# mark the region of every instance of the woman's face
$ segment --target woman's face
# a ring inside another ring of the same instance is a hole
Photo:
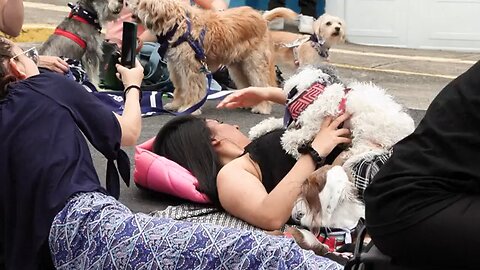
[[[242,148],[243,148],[250,143],[250,139],[241,132],[238,125],[231,125],[217,120],[211,119],[206,119],[207,126],[211,132],[214,138],[218,140],[218,141],[227,140],[232,143]]]
[[[15,56],[10,60],[12,61],[11,66],[14,70],[15,75],[21,79],[27,78],[36,75],[40,73],[37,66],[38,58],[38,54],[35,48],[31,48],[27,50],[23,51],[20,47],[13,43],[12,44],[12,54]]]

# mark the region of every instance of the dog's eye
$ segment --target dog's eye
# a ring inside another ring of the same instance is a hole
[[[342,23],[340,22],[337,23],[340,25],[342,25]]]
[[[332,24],[330,21],[326,23],[327,26],[331,26]]]

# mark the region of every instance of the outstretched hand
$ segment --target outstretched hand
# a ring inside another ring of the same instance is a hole
[[[61,74],[65,74],[69,70],[69,66],[68,63],[59,57],[55,56],[51,56],[41,55],[39,57],[38,67],[46,68],[50,70]]]
[[[252,107],[258,104],[263,101],[267,100],[268,96],[265,87],[249,87],[244,89],[238,90],[227,96],[217,105],[217,108],[226,108],[231,109],[235,108]]]
[[[226,108],[230,109],[237,108],[252,107],[264,101],[269,101],[274,102],[280,104],[285,104],[286,101],[286,97],[281,88],[273,87],[252,87],[254,86],[238,90],[226,97],[217,106],[217,108]]]
[[[321,129],[317,134],[312,143],[312,147],[319,153],[319,155],[324,157],[328,155],[338,144],[351,142],[350,134],[350,130],[346,128],[339,128],[340,125],[345,121],[350,118],[351,114],[345,113],[337,117],[330,116],[325,118],[321,125]]]

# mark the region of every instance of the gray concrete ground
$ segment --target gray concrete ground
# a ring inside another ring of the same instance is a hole
[[[436,95],[447,83],[470,67],[480,58],[480,54],[439,51],[432,51],[379,47],[350,44],[345,44],[334,48],[331,52],[331,64],[337,66],[339,73],[344,80],[350,80],[371,81],[383,87],[400,102],[410,109],[416,121],[420,119],[425,110]],[[133,210],[148,212],[154,210],[163,209],[166,205],[178,202],[178,200],[165,195],[148,193],[140,190],[133,185],[129,188],[122,187],[122,194],[120,200]],[[58,24],[66,15],[65,11],[57,11],[66,5],[67,0],[32,0],[25,2],[26,8],[26,23]],[[203,109],[203,116],[241,125],[242,131],[247,132],[254,125],[266,116],[252,114],[245,110],[236,110],[228,111],[215,109],[215,102],[208,102]],[[171,116],[164,115],[144,119],[140,143],[154,136],[159,129]],[[97,152],[93,151],[94,160],[100,179],[104,179],[106,162]],[[272,116],[282,117],[283,111],[282,106],[275,106]],[[126,148],[133,163],[133,148]],[[32,44],[22,44],[24,48]]]

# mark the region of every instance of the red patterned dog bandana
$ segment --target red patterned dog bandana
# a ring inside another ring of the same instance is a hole
[[[304,91],[296,98],[290,102],[287,106],[289,112],[292,118],[293,119],[297,119],[300,114],[321,94],[324,92],[325,88],[326,87],[322,84],[318,83],[314,83],[311,87]]]
[[[298,88],[293,88],[288,95],[288,101],[286,109],[284,119],[284,123],[286,127],[293,121],[295,121],[304,110],[317,99],[318,96],[324,92],[326,86],[318,82],[316,82],[304,91],[300,92],[296,89]],[[344,113],[346,104],[346,97],[343,97],[339,105],[339,109],[340,113]],[[343,91],[347,94],[350,89],[348,88]]]

